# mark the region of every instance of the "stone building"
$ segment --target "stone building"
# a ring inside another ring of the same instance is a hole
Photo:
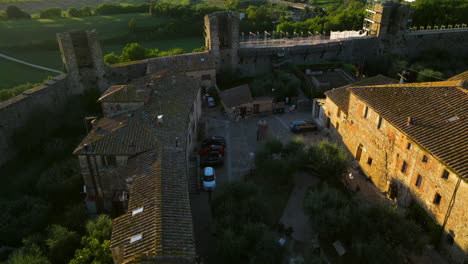
[[[144,85],[139,86],[125,85],[114,85],[104,92],[104,94],[99,98],[99,102],[101,102],[102,110],[104,117],[110,117],[133,111],[138,109],[142,107],[152,99],[153,99],[154,93],[149,87],[148,83],[148,87]]]
[[[313,114],[318,125],[335,138],[341,141],[352,154],[362,170],[382,192],[386,192],[390,198],[395,199],[403,206],[407,206],[413,201],[421,205],[436,222],[443,227],[444,232],[440,246],[455,263],[462,263],[467,259],[468,245],[468,158],[468,115],[468,80],[466,72],[447,81],[426,83],[394,84],[396,81],[380,76],[346,87],[339,88],[326,92],[326,99],[317,101],[314,105]]]
[[[78,156],[88,196],[88,204],[95,204],[98,210],[120,211],[124,214],[114,220],[111,243],[111,248],[115,263],[132,263],[145,260],[145,263],[158,263],[163,260],[170,260],[174,263],[193,263],[195,258],[195,250],[189,198],[189,166],[198,128],[198,121],[201,115],[201,78],[190,77],[180,72],[153,72],[141,78],[133,79],[129,85],[111,86],[100,99],[105,117],[92,122],[92,130],[73,153]]]
[[[242,117],[260,114],[272,114],[273,108],[277,104],[273,104],[273,98],[268,96],[262,97],[252,97],[248,83],[243,85],[224,90],[219,93],[222,102],[226,112],[237,115]],[[284,103],[280,105],[284,108]]]

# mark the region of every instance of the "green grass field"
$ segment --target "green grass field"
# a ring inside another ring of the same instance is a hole
[[[6,89],[28,82],[35,83],[40,82],[49,76],[54,76],[58,74],[41,70],[3,59],[0,59],[0,78],[3,82],[0,82],[0,89]],[[34,49],[21,51],[15,50],[2,50],[4,54],[36,64],[58,70],[62,70],[62,64],[59,50],[35,50]],[[169,40],[151,41],[143,41],[139,43],[148,48],[157,48],[161,50],[167,50],[173,48],[182,48],[188,52],[203,45],[204,45],[204,39],[201,37],[197,38],[182,38]],[[111,52],[120,53],[122,48],[125,46],[125,42],[120,44],[114,44],[102,45],[103,55]]]
[[[79,18],[69,18],[69,17],[54,19],[15,20],[0,21],[0,36],[2,36],[2,40],[0,43],[0,48],[5,48],[48,44],[54,47],[56,40],[56,33],[68,31],[75,29],[91,30],[95,29],[99,32],[100,40],[106,40],[120,37],[128,34],[128,23],[131,18],[136,18],[137,27],[154,27],[172,21],[164,17],[155,17],[145,14],[121,14],[123,15],[105,16],[95,16]]]
[[[45,0],[0,0],[0,3],[12,3],[21,2],[25,2],[40,1],[47,1]]]
[[[56,39],[56,33],[68,31],[74,29],[81,29],[88,30],[95,29],[99,32],[99,36],[104,55],[111,52],[119,53],[126,43],[131,41],[126,39],[128,32],[128,21],[132,18],[136,19],[137,27],[156,27],[174,21],[169,18],[163,17],[154,17],[144,14],[123,14],[111,16],[96,16],[80,18],[61,18],[53,20],[45,19],[9,21],[0,21],[0,35],[2,39],[0,43],[0,53],[43,66],[62,71],[62,65]],[[40,82],[48,76],[57,74],[36,69],[0,58],[0,89],[10,88],[26,82]],[[203,36],[193,37],[159,40],[137,41],[147,48],[157,48],[161,50],[167,50],[173,48],[184,48],[187,52],[204,45]]]

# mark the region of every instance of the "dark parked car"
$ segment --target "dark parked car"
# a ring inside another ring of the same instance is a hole
[[[224,147],[226,147],[226,142],[224,137],[218,136],[214,136],[203,140],[202,145],[202,147],[212,145],[220,145]]]
[[[291,123],[290,124],[290,128],[292,132],[297,133],[313,131],[315,131],[317,130],[317,126],[311,122],[303,121],[295,121]]]
[[[202,146],[199,151],[199,154],[203,156],[210,152],[216,151],[220,153],[223,157],[225,154],[224,146],[220,145],[202,145]]]
[[[211,152],[207,152],[205,155],[201,156],[201,167],[218,165],[223,165],[224,161],[224,159],[222,155],[217,151],[209,151]]]

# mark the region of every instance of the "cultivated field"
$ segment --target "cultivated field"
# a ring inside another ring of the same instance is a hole
[[[164,17],[154,17],[144,14],[123,14],[110,16],[95,16],[79,18],[61,18],[52,20],[48,19],[0,21],[0,53],[43,66],[62,71],[62,65],[56,39],[56,33],[68,31],[73,29],[98,30],[104,54],[111,52],[119,53],[126,43],[136,41],[128,36],[128,22],[131,18],[135,18],[138,27],[156,28],[161,25],[173,22],[175,20]],[[0,58],[0,89],[9,88],[27,82],[41,82],[45,77],[56,74],[36,69]],[[144,40],[144,36],[138,36],[138,42],[148,48],[156,48],[163,50],[174,48],[184,48],[187,52],[204,45],[203,35],[199,36],[158,40]]]
[[[59,7],[63,10],[66,10],[71,7],[81,7],[85,5],[95,7],[101,4],[106,3],[114,4],[121,3],[138,4],[145,3],[149,2],[145,0],[31,0],[0,0],[0,10],[5,9],[9,5],[15,4],[14,5],[29,13],[38,13],[42,9],[53,7]]]

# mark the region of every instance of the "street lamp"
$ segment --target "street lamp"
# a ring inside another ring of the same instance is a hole
[[[275,93],[274,95],[275,90],[276,89],[272,88],[272,92],[273,102],[275,103],[276,102],[275,97]]]

